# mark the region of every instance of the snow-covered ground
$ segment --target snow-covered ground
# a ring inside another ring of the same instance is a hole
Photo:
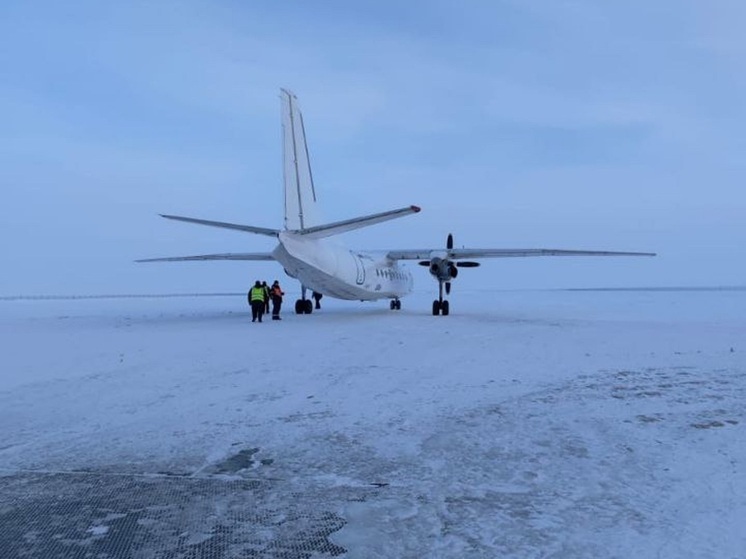
[[[561,557],[746,558],[746,291],[455,291],[450,317],[430,316],[431,293],[423,291],[403,300],[402,311],[389,311],[387,303],[348,303],[323,299],[324,309],[307,317],[283,312],[284,321],[251,324],[243,297],[0,301],[0,548],[2,556],[97,557]]]

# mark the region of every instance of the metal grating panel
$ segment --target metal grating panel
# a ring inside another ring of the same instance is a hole
[[[166,476],[143,476],[90,473],[16,474],[0,477],[0,554],[3,559],[29,558],[60,559],[229,559],[237,558],[320,559],[344,555],[346,550],[330,541],[328,536],[344,526],[345,520],[332,511],[333,505],[328,499],[279,490],[271,482]],[[341,496],[337,489],[335,501],[366,499],[364,494]]]

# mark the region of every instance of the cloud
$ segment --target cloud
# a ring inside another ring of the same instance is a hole
[[[349,237],[358,247],[439,243],[450,230],[472,243],[561,244],[592,240],[596,248],[650,248],[678,256],[654,273],[661,284],[695,277],[692,262],[706,260],[714,276],[733,277],[744,272],[741,258],[713,258],[701,247],[723,246],[746,235],[738,217],[745,206],[743,190],[744,41],[738,24],[745,9],[735,2],[718,2],[717,8],[692,1],[598,3],[590,0],[539,2],[472,0],[456,5],[451,2],[234,2],[20,3],[3,5],[0,21],[0,56],[5,78],[0,90],[0,179],[5,197],[0,235],[29,240],[7,246],[15,261],[0,290],[18,291],[30,285],[29,275],[42,277],[32,259],[51,259],[72,287],[92,275],[112,289],[131,274],[130,256],[265,248],[250,239],[158,222],[152,215],[160,211],[275,225],[281,217],[281,179],[278,87],[288,87],[298,94],[304,114],[317,186],[330,220],[415,202],[426,210],[410,221],[365,230]],[[147,272],[152,281],[188,282],[181,272]],[[223,272],[194,270],[193,289]],[[43,218],[32,234],[26,224]],[[104,258],[107,267],[84,265]]]

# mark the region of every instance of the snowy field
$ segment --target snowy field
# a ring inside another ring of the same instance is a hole
[[[464,291],[454,290],[451,317],[430,316],[431,291],[404,298],[401,312],[388,311],[388,303],[345,303],[324,299],[322,311],[303,317],[285,312],[282,321],[251,324],[243,296],[152,299],[0,300],[0,557],[193,558],[495,558],[744,558],[746,548],[746,291]]]

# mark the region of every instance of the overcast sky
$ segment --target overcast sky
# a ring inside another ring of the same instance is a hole
[[[279,87],[296,92],[303,110],[317,189],[329,221],[415,204],[424,208],[420,214],[346,235],[343,239],[356,249],[441,247],[452,231],[458,246],[657,251],[657,259],[524,259],[488,261],[458,278],[462,286],[486,288],[746,284],[746,83],[746,4],[738,1],[643,0],[289,1],[26,2],[0,2],[0,237],[3,249],[0,295],[241,291],[257,276],[291,282],[274,263],[225,263],[133,264],[135,258],[220,252],[272,250],[271,239],[162,220],[157,213],[171,213],[273,227],[283,223]],[[436,288],[424,269],[415,267],[417,287]]]

